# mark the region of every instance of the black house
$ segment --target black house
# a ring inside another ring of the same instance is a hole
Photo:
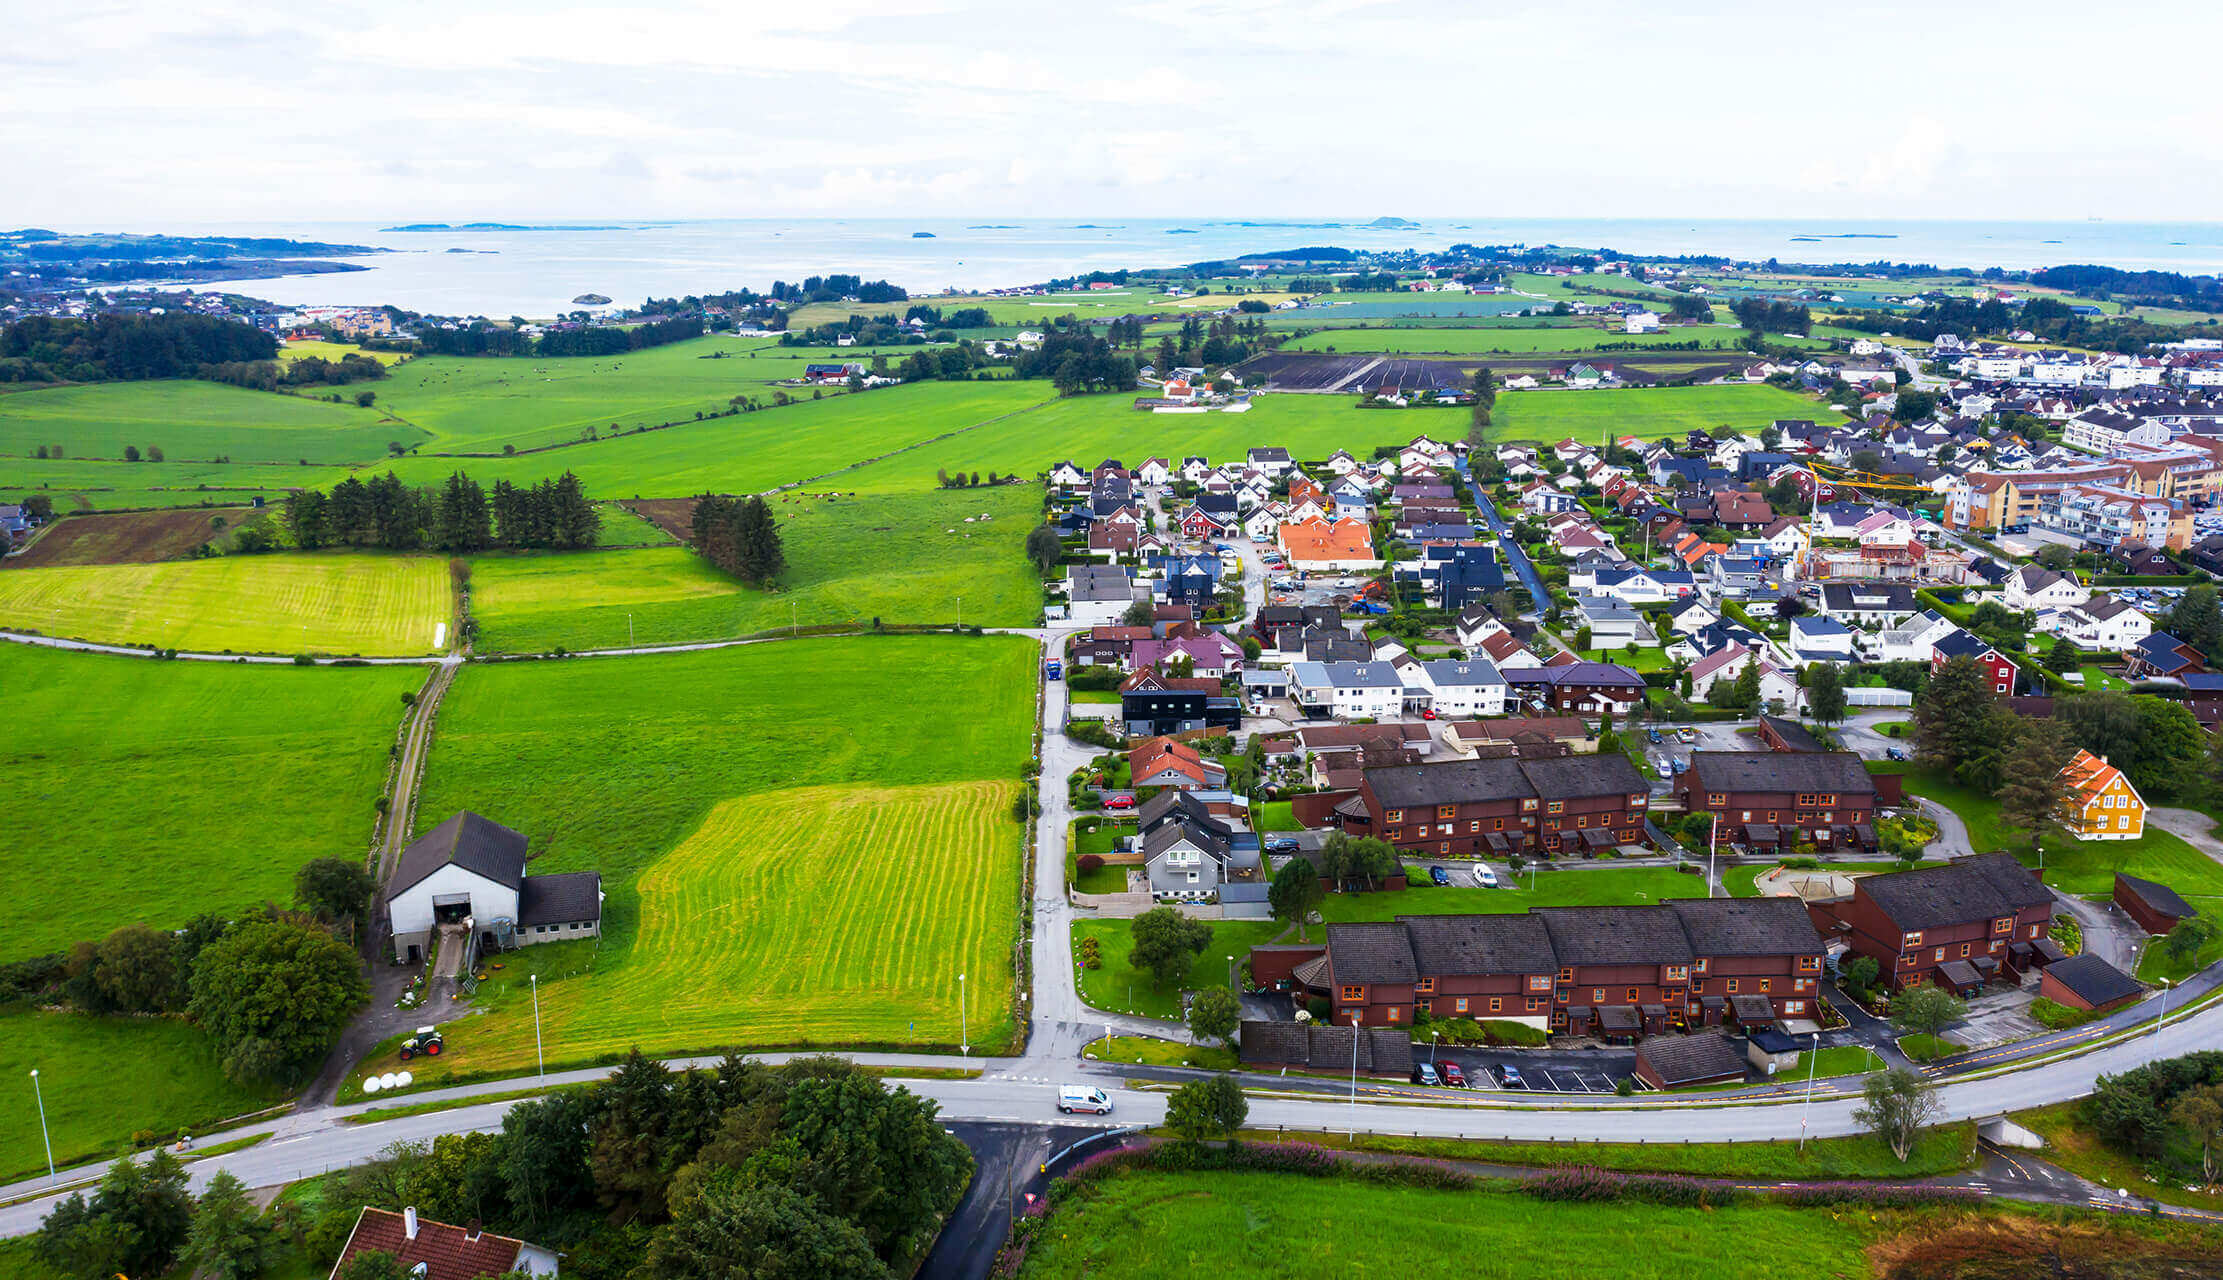
[[[1157,736],[1216,727],[1232,730],[1239,728],[1241,716],[1239,700],[1194,690],[1146,689],[1122,693],[1122,716],[1129,736]]]

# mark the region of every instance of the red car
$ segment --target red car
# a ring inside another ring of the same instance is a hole
[[[1132,795],[1121,794],[1112,796],[1105,801],[1105,808],[1113,810],[1122,810],[1134,808],[1135,800]]]
[[[1467,1082],[1460,1067],[1455,1063],[1447,1061],[1437,1064],[1437,1069],[1445,1085],[1457,1088],[1467,1088]]]

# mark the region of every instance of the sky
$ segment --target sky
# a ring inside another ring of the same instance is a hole
[[[0,225],[147,231],[208,222],[850,216],[1350,216],[1956,218],[2214,220],[2223,204],[2223,130],[2215,130],[2209,53],[2223,43],[2223,7],[2156,3],[1869,3],[1337,0],[968,3],[961,0],[816,0],[571,4],[556,0],[388,0],[362,5],[225,0],[0,0]]]

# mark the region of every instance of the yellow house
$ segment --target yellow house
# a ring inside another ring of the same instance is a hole
[[[2081,750],[2062,770],[2061,777],[2067,793],[2061,818],[2069,834],[2080,840],[2128,840],[2142,836],[2146,809],[2141,798],[2126,776],[2103,758]]]

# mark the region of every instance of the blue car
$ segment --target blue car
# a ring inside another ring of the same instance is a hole
[[[1445,868],[1439,865],[1431,866],[1429,874],[1432,883],[1438,886],[1449,886],[1450,878]]]

